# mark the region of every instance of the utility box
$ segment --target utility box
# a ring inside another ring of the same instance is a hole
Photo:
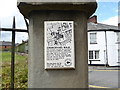
[[[29,19],[29,50],[28,71],[28,88],[88,88],[88,63],[87,65],[88,60],[87,31],[87,20],[95,11],[97,7],[97,4],[95,0],[18,0],[18,8],[25,18]]]

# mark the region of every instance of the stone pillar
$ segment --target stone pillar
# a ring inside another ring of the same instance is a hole
[[[34,1],[36,0],[32,0],[35,2],[28,2],[28,0],[22,0],[22,2],[18,0],[19,4],[18,3],[18,7],[20,11],[25,17],[29,19],[29,51],[28,70],[28,88],[87,88],[88,86],[88,63],[87,65],[88,60],[88,56],[87,51],[88,53],[87,44],[87,18],[95,12],[97,6],[95,1],[93,2],[79,2],[82,0],[75,0],[75,2],[70,1],[69,3],[68,0],[62,0],[62,2],[59,0],[48,2],[50,0],[44,0],[45,2],[44,2],[41,0],[37,0],[37,2]],[[45,39],[44,32],[44,22],[47,21],[74,21],[74,43],[75,63],[75,68],[73,69],[51,69],[47,70],[43,67],[45,67],[44,62],[45,57],[44,56],[44,37]],[[86,1],[88,0],[83,0]]]

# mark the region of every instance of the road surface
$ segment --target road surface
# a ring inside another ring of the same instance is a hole
[[[118,78],[120,78],[119,74],[120,76],[120,71],[116,70],[92,70],[90,71],[89,72],[89,86],[95,88],[120,88],[120,85],[117,83],[120,83],[120,79]]]

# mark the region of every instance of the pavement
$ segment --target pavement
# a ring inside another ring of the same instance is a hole
[[[120,68],[120,65],[119,67],[109,66],[87,66],[89,67],[89,71],[94,70],[118,70],[119,72]]]

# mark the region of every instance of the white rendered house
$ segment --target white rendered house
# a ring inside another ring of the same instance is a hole
[[[88,64],[106,65],[113,66],[120,66],[120,31],[117,26],[108,25],[97,23],[89,22],[88,25]]]

